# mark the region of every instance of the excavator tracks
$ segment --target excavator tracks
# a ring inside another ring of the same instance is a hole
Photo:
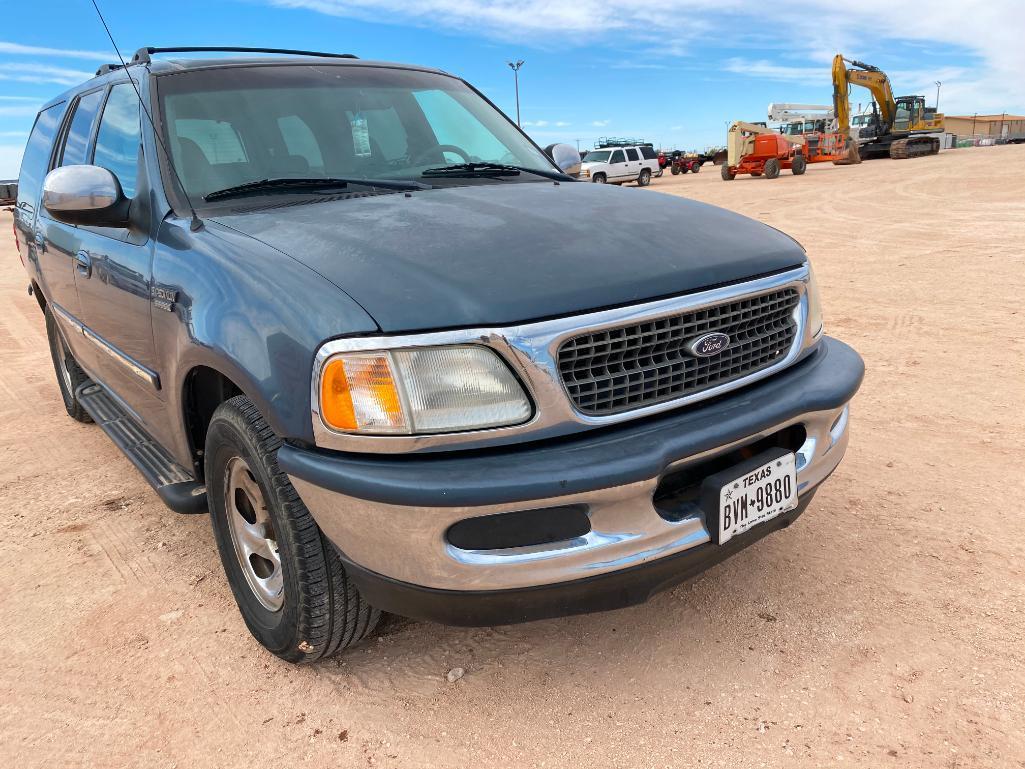
[[[897,140],[891,143],[889,149],[890,159],[905,159],[938,154],[940,147],[939,139],[932,137],[912,137],[910,138]]]

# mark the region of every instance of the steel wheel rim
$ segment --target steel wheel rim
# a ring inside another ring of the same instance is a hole
[[[245,460],[238,456],[230,458],[225,471],[225,511],[232,541],[241,569],[252,592],[264,608],[272,612],[280,610],[284,600],[281,562],[275,533],[262,491]]]

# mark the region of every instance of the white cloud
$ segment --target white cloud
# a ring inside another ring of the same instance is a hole
[[[93,72],[72,69],[37,63],[22,63],[0,62],[0,80],[36,83],[54,83],[64,85],[76,85],[95,76]]]
[[[568,122],[564,121],[558,121],[553,124],[557,127],[566,127],[572,125]]]
[[[45,100],[41,98],[24,96],[18,96],[0,95],[0,101],[15,101],[32,102],[40,104]]]
[[[592,121],[591,125],[595,127],[600,127],[598,128],[607,127],[611,121],[607,119],[601,120]]]
[[[0,41],[0,53],[19,55],[36,55],[51,56],[57,58],[63,58],[80,59],[103,62],[112,61],[116,56],[109,53],[95,51],[73,50],[24,45],[12,42]]]
[[[528,127],[544,127],[549,125],[549,121],[545,120],[539,120],[535,121],[523,121],[521,126]]]
[[[518,43],[564,49],[612,42],[622,51],[634,45],[642,61],[627,60],[611,66],[622,68],[658,66],[657,55],[687,55],[694,45],[779,50],[780,60],[755,59],[755,70],[743,69],[746,59],[726,59],[724,68],[736,67],[736,73],[829,89],[829,59],[838,51],[854,58],[870,58],[873,53],[908,62],[902,69],[914,71],[915,55],[925,50],[944,52],[962,60],[967,56],[978,60],[961,69],[947,72],[948,79],[924,71],[907,82],[891,72],[896,90],[906,94],[938,79],[944,82],[941,104],[953,110],[992,109],[1025,110],[1025,47],[1022,43],[1022,0],[937,0],[900,3],[889,0],[861,0],[838,7],[832,0],[794,0],[767,8],[762,0],[658,0],[648,3],[611,4],[597,0],[263,0],[278,7],[307,9],[330,15],[462,31]],[[679,29],[667,29],[666,19],[685,19]]]
[[[19,144],[0,144],[0,179],[13,179],[17,178],[20,167],[22,153],[24,148]]]
[[[6,106],[0,105],[0,117],[34,117],[39,111],[37,105],[28,105]]]

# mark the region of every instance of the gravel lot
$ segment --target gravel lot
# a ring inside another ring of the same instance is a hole
[[[913,161],[876,161],[853,167],[814,166],[801,178],[719,180],[718,169],[654,180],[652,188],[624,194],[682,194],[735,209],[787,231],[808,247],[823,290],[827,332],[853,344],[866,358],[868,376],[852,410],[852,439],[847,459],[799,522],[694,580],[632,610],[510,627],[463,630],[394,619],[381,639],[318,666],[298,668],[279,662],[251,641],[225,584],[206,517],[173,515],[97,428],[77,425],[63,413],[45,342],[43,322],[12,245],[10,213],[0,213],[0,490],[0,611],[0,759],[9,767],[456,766],[637,767],[1025,767],[1025,478],[1021,460],[1025,430],[1025,146],[958,150]],[[452,684],[445,674],[457,666],[466,674]]]

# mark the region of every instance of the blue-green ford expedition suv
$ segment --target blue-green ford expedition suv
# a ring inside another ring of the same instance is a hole
[[[251,633],[272,652],[291,661],[314,661],[367,637],[383,611],[458,625],[511,623],[636,604],[796,520],[845,453],[849,404],[863,377],[863,362],[851,348],[824,335],[817,288],[806,253],[793,239],[753,220],[685,199],[584,183],[563,172],[580,157],[561,144],[543,151],[470,84],[440,71],[337,55],[279,51],[227,58],[190,49],[148,49],[45,104],[31,132],[17,189],[15,235],[47,328],[58,386],[70,416],[102,427],[173,510],[209,513],[228,580]],[[670,218],[686,228],[688,239],[637,223]]]

